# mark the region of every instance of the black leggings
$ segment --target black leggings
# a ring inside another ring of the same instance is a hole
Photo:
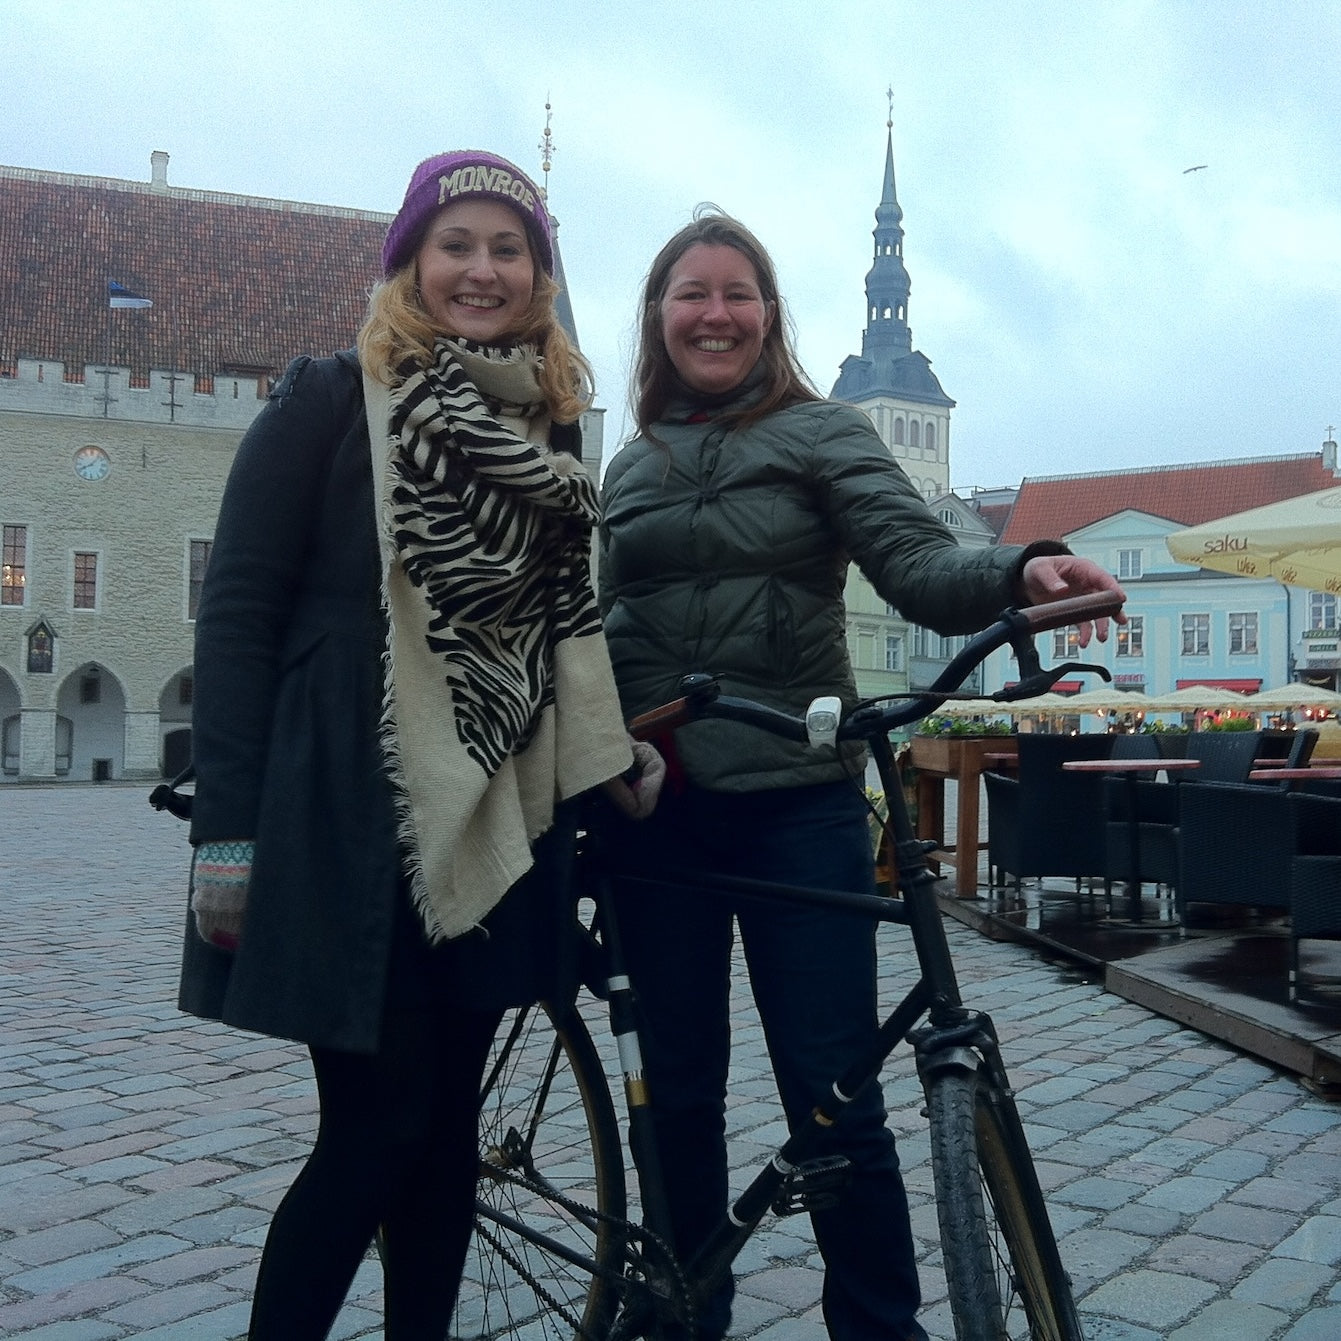
[[[477,1123],[480,1080],[500,1013],[418,1008],[393,1011],[384,1020],[382,1050],[371,1056],[312,1047],[321,1117],[315,1148],[274,1215],[260,1265],[249,1332],[250,1341],[321,1341],[326,1337],[379,1224],[384,1229],[385,1341],[444,1341],[469,1240],[478,1167]]]

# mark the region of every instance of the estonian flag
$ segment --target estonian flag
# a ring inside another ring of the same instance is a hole
[[[153,306],[152,300],[138,294],[115,281],[109,280],[107,284],[109,306],[113,309],[147,309]]]

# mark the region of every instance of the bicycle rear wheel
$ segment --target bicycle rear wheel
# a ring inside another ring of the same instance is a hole
[[[624,1168],[617,1124],[605,1074],[587,1029],[575,1011],[555,1012],[543,1005],[508,1013],[500,1026],[484,1080],[480,1120],[481,1167],[475,1227],[450,1335],[455,1338],[524,1338],[528,1341],[595,1341],[606,1336],[616,1309],[627,1234]]]
[[[947,1281],[958,1341],[1084,1341],[1081,1326],[1019,1120],[1010,1097],[1001,1095],[982,1074],[948,1069],[932,1076],[927,1085],[932,1160]]]

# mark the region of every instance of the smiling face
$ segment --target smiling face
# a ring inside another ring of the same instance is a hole
[[[694,390],[713,394],[730,391],[742,382],[758,360],[775,316],[774,304],[763,299],[753,262],[743,253],[732,246],[697,243],[689,248],[672,267],[660,304],[661,334],[670,359],[681,379]]]
[[[535,269],[526,229],[513,209],[493,201],[473,199],[447,205],[432,218],[416,256],[420,301],[429,318],[447,334],[484,344],[497,343],[518,331],[531,302]]]

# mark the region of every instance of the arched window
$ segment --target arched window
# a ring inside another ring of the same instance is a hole
[[[901,416],[895,419],[893,429],[893,441],[895,445],[903,446],[905,440],[904,431],[904,421]]]
[[[929,422],[925,425],[924,442],[924,447],[929,457],[934,457],[936,446],[936,428],[934,423]]]
[[[909,446],[914,449],[919,448],[919,425],[918,421],[910,420],[909,427]]]

